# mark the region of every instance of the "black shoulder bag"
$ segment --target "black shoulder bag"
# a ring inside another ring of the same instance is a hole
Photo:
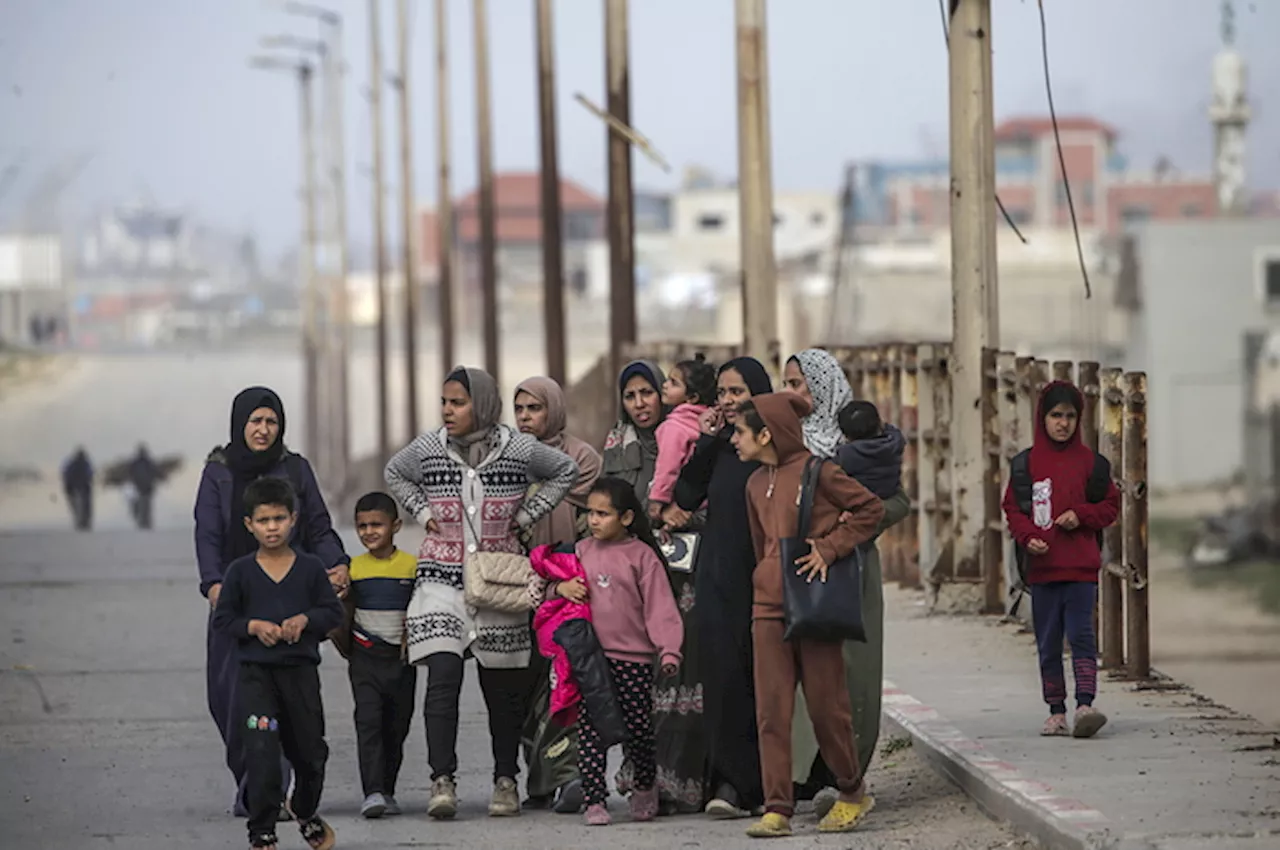
[[[808,640],[834,642],[849,640],[866,642],[866,633],[863,615],[862,575],[863,566],[860,548],[828,566],[827,580],[811,580],[797,573],[797,560],[809,554],[812,512],[824,460],[813,456],[806,464],[801,482],[797,536],[783,539],[780,546],[783,587],[785,624],[784,641]]]

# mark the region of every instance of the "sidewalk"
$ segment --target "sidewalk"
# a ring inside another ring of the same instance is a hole
[[[991,618],[926,616],[922,594],[887,588],[885,715],[889,726],[910,734],[923,754],[989,812],[1038,838],[1048,848],[1067,850],[1273,850],[1280,847],[1280,732],[1168,681],[1139,687],[1101,675],[1098,705],[1111,719],[1097,739],[1041,738],[1038,733],[1047,708],[1040,702],[1035,649],[1031,635]],[[1258,687],[1280,694],[1280,682],[1258,682]]]

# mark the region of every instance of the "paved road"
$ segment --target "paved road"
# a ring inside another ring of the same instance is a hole
[[[204,603],[196,593],[186,530],[145,535],[120,531],[78,535],[68,532],[0,534],[0,837],[0,846],[77,850],[104,848],[218,848],[243,846],[244,824],[225,813],[232,794],[215,730],[206,713],[203,668]],[[485,719],[473,677],[465,693],[461,745],[463,810],[457,823],[437,824],[424,818],[427,778],[421,721],[415,722],[401,792],[408,814],[399,820],[360,821],[349,689],[339,657],[330,654],[321,666],[332,754],[324,805],[345,847],[477,847],[632,848],[659,846],[726,848],[745,846],[741,823],[715,823],[691,816],[641,826],[622,822],[606,833],[582,827],[576,819],[542,813],[504,821],[485,818],[489,764]],[[882,757],[872,777],[880,805],[862,834],[819,840],[810,819],[800,819],[804,835],[787,846],[989,850],[1023,845],[1008,830],[982,816],[963,795],[931,771],[908,749]],[[302,846],[293,831],[282,831],[283,846]],[[613,799],[614,812],[623,812],[622,800]]]

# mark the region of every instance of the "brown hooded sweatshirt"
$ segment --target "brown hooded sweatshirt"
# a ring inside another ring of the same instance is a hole
[[[780,540],[797,535],[800,490],[805,464],[811,455],[804,445],[801,419],[811,411],[809,403],[796,394],[787,392],[759,396],[752,401],[771,434],[779,459],[778,468],[763,466],[752,474],[747,484],[748,515],[758,564],[753,574],[754,599],[753,617],[757,619],[783,619],[783,591],[780,552]],[[884,512],[882,501],[833,463],[823,463],[808,536],[829,565],[853,552],[856,546],[873,538]]]

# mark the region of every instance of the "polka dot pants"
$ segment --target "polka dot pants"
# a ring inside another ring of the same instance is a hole
[[[654,673],[652,664],[623,661],[608,658],[618,699],[631,738],[623,747],[625,755],[635,768],[635,788],[643,790],[653,788],[656,778],[656,768],[654,734],[652,721]],[[600,745],[600,738],[591,725],[590,717],[585,714],[581,717],[579,741],[579,766],[587,805],[603,804],[608,796],[606,777],[607,753]]]

